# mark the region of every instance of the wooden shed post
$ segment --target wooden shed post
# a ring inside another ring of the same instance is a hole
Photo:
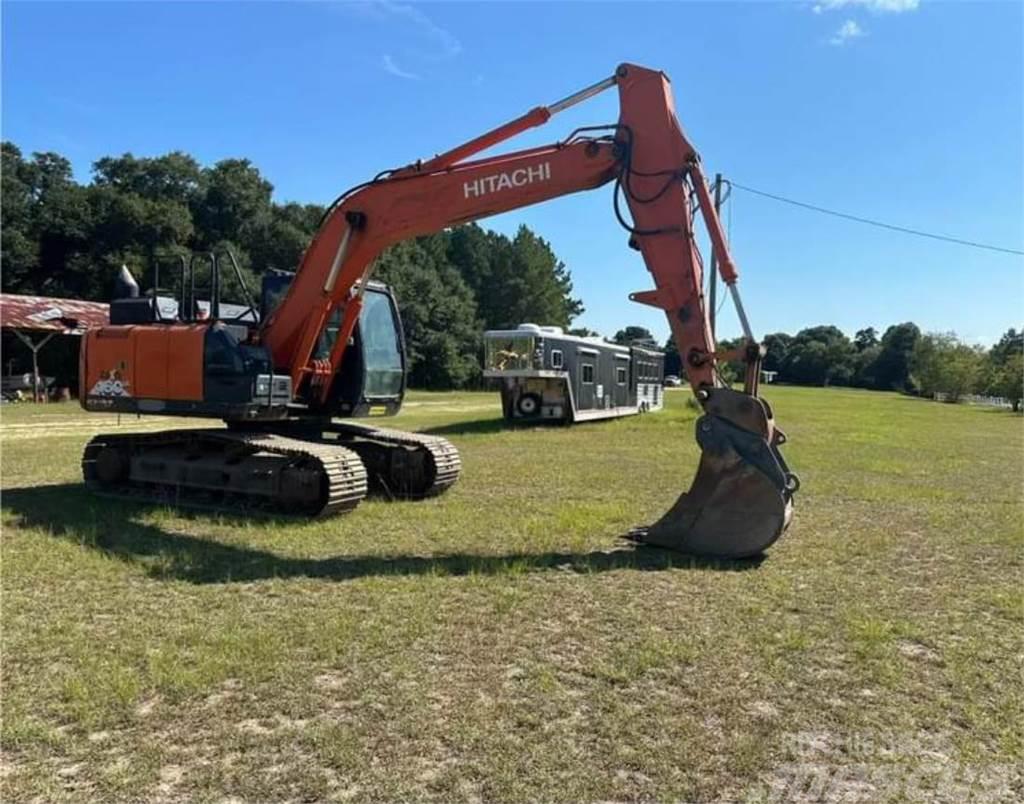
[[[40,377],[38,363],[38,353],[47,342],[57,333],[53,332],[49,333],[39,343],[34,343],[30,337],[15,328],[13,332],[30,350],[32,354],[33,376],[33,400],[38,402],[45,398],[45,389],[41,394],[40,389]]]

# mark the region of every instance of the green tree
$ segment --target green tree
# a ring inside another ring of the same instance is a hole
[[[193,217],[197,228],[196,248],[207,249],[221,241],[230,240],[244,245],[263,227],[270,225],[272,184],[262,177],[258,169],[247,159],[225,159],[204,172],[204,193],[193,209]]]
[[[685,376],[685,370],[682,359],[675,342],[674,338],[671,334],[666,341],[664,348],[665,354],[665,366],[664,371],[666,376],[677,376],[681,378]]]
[[[567,268],[556,256],[548,243],[525,226],[521,226],[512,240],[495,232],[485,232],[478,226],[472,224],[453,229],[447,239],[447,256],[472,290],[479,303],[479,315],[486,329],[506,329],[528,322],[567,328],[573,319],[583,311],[582,302],[572,297],[572,282]]]
[[[979,347],[957,342],[948,361],[948,377],[945,391],[952,401],[958,401],[963,397],[978,390],[978,382],[981,372],[984,359],[984,351]]]
[[[28,163],[22,157],[21,151],[11,142],[2,142],[2,185],[2,237],[0,241],[0,274],[3,292],[33,292],[32,278],[39,261],[39,243],[34,224],[35,204],[33,180]]]
[[[999,367],[990,386],[990,394],[1008,399],[1014,412],[1020,412],[1024,394],[1024,354],[1017,352],[1009,356]]]
[[[852,382],[854,371],[854,347],[845,334],[835,326],[823,325],[800,330],[789,345],[782,368],[784,379],[798,384],[826,386],[832,384],[847,385]]]
[[[764,370],[780,372],[781,379],[785,379],[782,373],[790,346],[793,341],[793,337],[784,332],[778,332],[765,335],[762,342],[766,349],[766,353],[762,361],[762,366]]]
[[[493,277],[500,259],[508,259],[507,251],[511,245],[507,238],[495,232],[486,231],[475,222],[451,228],[447,241],[447,258],[459,271],[462,277],[479,299],[494,281]],[[487,317],[487,306],[484,302],[479,309],[490,329],[490,321]]]
[[[109,298],[112,279],[122,264],[127,265],[141,281],[148,282],[146,275],[156,260],[175,253],[188,253],[195,234],[189,197],[199,174],[197,165],[178,154],[169,159],[136,159],[130,155],[99,160],[94,166],[94,182],[83,190],[91,211],[92,227],[82,258],[89,263],[86,272],[92,274],[90,298]],[[193,168],[187,177],[171,178],[168,165]],[[161,276],[161,284],[165,287],[179,275],[175,272]]]
[[[376,277],[392,286],[400,307],[408,354],[410,384],[419,387],[439,389],[463,387],[479,377],[480,328],[476,316],[476,307],[471,290],[454,267],[444,257],[443,234],[399,243],[385,251],[377,260]]]
[[[73,181],[70,162],[55,154],[35,154],[29,171],[33,184],[33,231],[38,244],[39,261],[29,281],[35,292],[43,295],[89,297],[104,286],[96,276],[91,276],[80,256],[89,250],[93,221],[93,217],[85,189]]]
[[[249,244],[249,250],[254,268],[261,273],[269,269],[296,270],[308,245],[317,231],[324,209],[318,205],[301,205],[294,202],[282,205],[274,205],[270,212],[269,224],[256,231]]]
[[[614,343],[627,345],[638,343],[644,345],[656,346],[656,342],[651,332],[644,327],[634,325],[630,325],[618,331],[617,331],[613,338]]]
[[[156,201],[171,201],[187,206],[196,206],[204,191],[204,172],[198,163],[189,155],[175,151],[160,157],[150,158],[137,158],[128,152],[120,157],[106,157],[98,160],[93,164],[94,184]]]
[[[990,355],[994,363],[1001,364],[1010,358],[1017,354],[1024,354],[1024,330],[1019,332],[1013,328],[1010,328],[1002,335],[1000,339],[991,349]]]
[[[873,327],[867,327],[856,332],[854,339],[854,345],[857,351],[860,352],[876,347],[879,343],[877,332]]]
[[[985,393],[1009,400],[1015,412],[1019,411],[1021,404],[1021,390],[1024,361],[1024,331],[1019,332],[1011,327],[992,348],[989,353],[983,370],[984,376],[982,388]]]
[[[853,374],[852,385],[863,388],[876,388],[878,383],[875,373],[878,359],[881,352],[881,346],[877,345],[869,345],[857,350],[853,358]]]
[[[975,390],[981,371],[984,355],[979,349],[960,342],[955,333],[930,333],[917,338],[911,360],[912,379],[922,393],[929,396],[944,395],[946,401],[954,402]]]
[[[890,326],[883,335],[880,342],[880,350],[872,369],[876,388],[887,390],[911,390],[910,364],[915,345],[920,335],[919,327],[910,322]]]

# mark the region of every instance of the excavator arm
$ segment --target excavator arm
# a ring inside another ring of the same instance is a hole
[[[755,341],[738,295],[736,271],[696,153],[677,121],[668,78],[663,73],[624,63],[613,76],[548,107],[542,107],[428,161],[386,173],[348,192],[331,206],[285,298],[261,329],[261,340],[270,350],[276,369],[289,371],[299,399],[314,408],[325,403],[359,316],[364,291],[378,254],[394,243],[451,226],[615,182],[614,213],[629,233],[629,244],[641,252],[655,288],[632,294],[631,299],[664,310],[685,366],[688,380],[705,413],[696,424],[702,459],[691,488],[660,521],[635,533],[637,539],[697,554],[727,557],[757,555],[788,527],[798,480],[788,469],[779,449],[785,437],[775,426],[771,409],[757,394],[762,349]],[[620,94],[620,117],[616,125],[576,131],[565,142],[467,162],[473,156],[614,85]],[[702,289],[704,272],[695,237],[694,211],[700,212],[747,341],[738,354],[717,354]],[[739,357],[747,366],[743,393],[727,387],[718,376],[719,359]],[[341,326],[328,359],[314,359],[315,347],[329,319],[339,310]]]

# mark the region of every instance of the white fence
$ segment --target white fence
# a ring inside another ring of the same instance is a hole
[[[994,407],[1007,408],[1013,408],[1010,401],[1001,397],[978,395],[962,395],[957,401],[961,403]],[[944,402],[949,401],[949,395],[942,392],[937,392],[933,395],[934,401]]]

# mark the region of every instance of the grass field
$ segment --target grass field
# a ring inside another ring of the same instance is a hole
[[[395,425],[447,434],[463,452],[464,479],[443,498],[421,502],[365,502],[354,514],[328,522],[248,521],[92,499],[79,484],[79,454],[90,434],[107,429],[183,424],[85,414],[72,405],[13,406],[2,409],[3,800],[384,800],[792,800],[1021,800],[1024,751],[1023,419],[1010,413],[857,391],[771,388],[767,395],[789,437],[786,456],[803,481],[793,526],[761,562],[707,563],[623,542],[618,535],[658,516],[688,484],[698,458],[687,391],[671,392],[665,413],[568,429],[504,429],[495,394],[413,394]]]

